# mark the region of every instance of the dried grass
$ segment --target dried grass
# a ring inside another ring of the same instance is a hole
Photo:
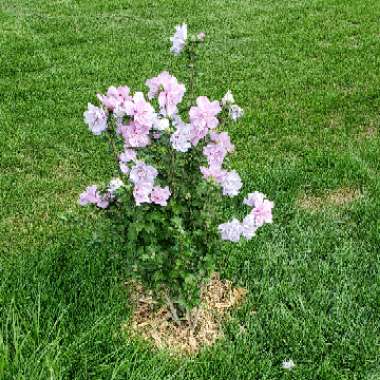
[[[360,135],[361,137],[361,139],[368,139],[366,140],[376,137],[378,134],[378,130],[377,128],[373,126],[369,126],[362,131]]]
[[[167,350],[173,354],[194,354],[201,350],[203,347],[210,346],[223,336],[221,325],[222,321],[227,317],[230,310],[242,302],[246,294],[246,289],[242,288],[233,288],[232,283],[226,280],[220,280],[219,275],[215,274],[208,284],[204,286],[201,292],[201,303],[199,307],[191,311],[191,323],[187,320],[178,325],[172,320],[172,316],[167,306],[162,306],[157,311],[157,304],[150,295],[146,294],[141,286],[135,286],[135,294],[136,298],[135,307],[131,322],[125,324],[124,328],[128,329],[134,335],[150,342],[157,348]]]
[[[341,188],[333,191],[328,192],[321,196],[306,196],[306,195],[299,199],[298,203],[301,208],[314,211],[317,211],[327,206],[335,206],[339,207],[353,202],[358,199],[361,195],[360,191],[356,189],[346,188]]]

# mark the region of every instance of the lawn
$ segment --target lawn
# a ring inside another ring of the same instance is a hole
[[[380,2],[372,0],[185,0],[1,0],[0,5],[0,338],[0,379],[158,379],[236,380],[261,379],[380,379],[380,137]],[[128,84],[131,88],[144,90],[143,81],[168,68],[181,80],[187,79],[182,60],[169,55],[169,37],[180,22],[187,22],[193,31],[206,31],[207,39],[200,60],[197,92],[219,100],[229,87],[245,111],[245,118],[229,130],[236,148],[233,160],[245,183],[244,191],[261,190],[275,201],[274,224],[263,228],[255,239],[246,244],[226,244],[227,259],[221,265],[222,276],[249,290],[247,301],[224,326],[225,339],[194,357],[176,358],[155,350],[120,330],[132,311],[122,282],[128,270],[117,243],[112,238],[112,226],[100,214],[78,207],[78,194],[89,184],[109,180],[112,163],[105,145],[89,133],[82,116],[88,102],[95,102],[95,95],[111,85]],[[290,372],[280,367],[284,359],[292,359],[296,365]]]

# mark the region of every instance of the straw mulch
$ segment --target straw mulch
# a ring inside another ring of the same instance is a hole
[[[229,280],[221,280],[218,274],[215,274],[207,285],[204,286],[201,291],[201,301],[200,306],[191,311],[191,323],[187,320],[182,321],[179,325],[174,322],[168,305],[157,308],[157,304],[150,295],[146,294],[141,286],[134,286],[135,302],[135,307],[131,322],[124,326],[136,336],[139,336],[150,342],[159,349],[163,349],[175,354],[194,354],[204,347],[211,345],[223,337],[223,333],[221,324],[229,315],[229,311],[241,303],[246,295],[246,288],[234,288]]]

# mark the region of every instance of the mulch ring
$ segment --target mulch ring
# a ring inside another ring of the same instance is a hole
[[[201,293],[201,302],[199,306],[191,310],[192,322],[184,321],[177,325],[172,317],[169,307],[165,305],[160,307],[158,305],[149,294],[145,292],[141,285],[137,285],[133,286],[135,298],[135,308],[131,320],[123,326],[134,335],[152,343],[156,348],[166,350],[174,354],[185,354],[189,355],[194,354],[201,350],[203,347],[210,346],[218,340],[223,338],[222,322],[229,317],[229,312],[235,307],[242,303],[247,292],[246,288],[234,288],[229,280],[221,280],[217,273],[211,279],[209,283],[202,288]]]

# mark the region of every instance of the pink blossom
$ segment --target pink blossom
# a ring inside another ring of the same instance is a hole
[[[176,114],[174,116],[173,114],[172,122],[173,126],[178,127],[176,128],[181,127],[187,125],[182,119],[180,115]]]
[[[124,174],[128,174],[130,170],[128,165],[127,163],[131,161],[136,161],[136,151],[133,150],[126,147],[126,148],[123,153],[122,152],[119,156],[119,163],[120,171]]]
[[[243,204],[244,204],[251,207],[255,207],[255,203],[260,204],[264,201],[265,195],[259,192],[251,192],[253,193],[249,193],[245,199],[243,200]]]
[[[184,22],[182,25],[177,25],[176,27],[176,31],[173,37],[170,38],[172,45],[171,52],[176,55],[180,54],[180,53],[183,49],[186,43],[187,37],[187,26]]]
[[[170,140],[171,144],[173,148],[174,149],[180,152],[187,152],[191,147],[190,138],[191,140],[191,133],[192,129],[190,125],[183,124],[179,124],[181,125],[178,125],[177,130],[171,135]]]
[[[242,225],[242,233],[244,237],[248,240],[250,240],[255,234],[258,227],[256,225],[254,216],[252,214],[248,214],[243,220]]]
[[[130,97],[130,90],[128,86],[121,86],[117,88],[119,98],[123,101],[128,100]]]
[[[223,195],[227,195],[231,197],[236,196],[239,192],[242,186],[242,182],[240,177],[237,172],[234,170],[227,173],[223,180],[221,184],[223,189]]]
[[[275,204],[267,199],[266,199],[265,195],[259,192],[249,193],[248,197],[244,201],[244,203],[252,207],[254,207],[250,214],[254,215],[256,227],[260,227],[266,223],[272,223],[272,210]]]
[[[148,86],[150,90],[147,96],[151,99],[158,96],[158,100],[160,107],[161,113],[168,116],[173,116],[177,111],[177,105],[182,101],[185,91],[185,86],[179,83],[175,77],[170,75],[168,72],[163,72],[156,77],[155,77],[146,81],[146,85]]]
[[[82,207],[88,204],[95,204],[97,207],[102,208],[107,208],[109,205],[109,199],[110,197],[108,193],[104,196],[100,195],[99,193],[96,185],[93,185],[86,188],[85,192],[81,193],[80,196],[79,203]]]
[[[107,193],[104,196],[100,196],[98,201],[96,205],[98,207],[103,209],[108,208],[110,201],[110,195],[111,194]]]
[[[122,135],[123,136],[125,140],[127,140],[129,136],[137,134],[144,134],[148,135],[150,130],[150,128],[146,126],[143,126],[134,122],[135,121],[131,121],[127,124],[120,124],[117,129],[117,133]]]
[[[203,153],[207,158],[209,166],[221,166],[227,152],[223,147],[221,144],[209,143],[211,144],[209,144],[203,148]]]
[[[128,144],[132,147],[137,148],[142,148],[147,146],[150,145],[151,141],[149,135],[133,134],[130,136],[129,137],[127,141],[126,139],[126,144]]]
[[[218,184],[222,183],[227,173],[227,171],[222,169],[220,166],[213,166],[209,167],[200,167],[200,170],[203,175],[205,179],[213,178]]]
[[[119,164],[120,170],[124,175],[125,173],[125,175],[129,173],[130,170],[127,164],[123,162],[120,162]]]
[[[125,147],[140,148],[145,147],[150,144],[149,131],[150,128],[137,123],[132,121],[127,125],[122,124],[118,127],[117,132],[122,135],[125,141]]]
[[[91,185],[93,186],[88,186],[84,192],[80,194],[79,203],[82,206],[84,206],[88,204],[95,204],[97,203],[99,199],[97,191],[97,186],[95,185]]]
[[[168,129],[170,124],[168,119],[157,115],[155,115],[155,117],[153,121],[153,129],[157,130],[158,131],[163,131],[167,129]]]
[[[206,34],[204,32],[200,32],[199,34],[198,32],[197,38],[200,42],[204,42],[205,38],[206,38]]]
[[[158,97],[159,93],[164,90],[164,86],[170,83],[173,78],[178,84],[176,77],[170,75],[167,71],[163,71],[157,76],[147,80],[145,84],[149,87],[148,98],[151,99]]]
[[[150,198],[153,203],[163,206],[167,206],[167,201],[170,197],[171,193],[168,186],[164,188],[158,186],[154,186],[152,191],[150,195]]]
[[[107,91],[106,95],[97,94],[98,99],[102,102],[102,103],[109,111],[113,111],[118,107],[122,107],[123,105],[126,101],[131,99],[131,98],[129,94],[130,90],[127,86],[119,87],[117,88],[113,86],[111,86]]]
[[[150,196],[150,194],[153,188],[153,184],[150,182],[139,182],[135,184],[133,191],[133,195],[137,206],[141,205],[143,203],[151,203]]]
[[[221,110],[220,104],[216,101],[209,102],[211,101],[205,96],[201,96],[196,99],[197,106],[192,106],[189,112],[191,124],[196,127],[213,129],[218,126],[219,122],[216,116]]]
[[[234,104],[235,102],[232,92],[229,89],[222,99],[221,104],[224,106],[228,106]]]
[[[123,181],[119,178],[115,178],[111,180],[108,187],[108,192],[109,192],[111,196],[113,196],[115,192],[119,189],[124,186],[124,185]]]
[[[192,125],[191,128],[191,137],[190,142],[195,146],[197,145],[199,141],[203,139],[207,134],[209,130],[208,130],[207,126],[198,126]]]
[[[240,223],[237,219],[234,219],[230,222],[229,222],[219,225],[218,229],[221,235],[221,238],[228,241],[237,242],[239,241],[242,233],[242,227]]]
[[[164,71],[157,76],[149,79],[145,82],[146,86],[149,87],[148,98],[150,100],[157,97],[162,87],[163,82],[167,80],[167,78],[170,78],[170,74],[168,72]]]
[[[123,150],[125,151],[119,155],[119,160],[124,163],[127,163],[131,161],[135,161],[137,156],[135,150],[127,148],[127,149]]]
[[[129,116],[134,118],[135,125],[139,126],[142,128],[146,128],[150,129],[152,127],[155,116],[154,109],[150,103],[146,101],[142,92],[136,92],[132,100],[125,102],[125,113]]]
[[[230,118],[234,121],[236,121],[244,115],[244,113],[243,109],[238,106],[239,105],[234,104],[230,106],[229,112]]]
[[[107,129],[107,115],[105,111],[101,108],[95,106],[89,103],[88,104],[88,110],[84,112],[84,120],[93,134],[98,135],[99,135],[104,131]]]
[[[182,84],[174,83],[172,81],[164,86],[164,91],[160,92],[158,99],[161,111],[162,112],[169,116],[171,116],[177,112],[177,105],[182,101],[185,91],[185,86]]]
[[[220,144],[228,153],[232,153],[234,151],[235,147],[231,142],[229,134],[226,132],[221,132],[219,133],[211,130],[210,135],[211,141],[217,144]]]
[[[141,161],[138,161],[135,166],[133,166],[130,172],[130,179],[135,185],[139,183],[150,183],[153,185],[155,179],[158,174],[157,170],[152,166],[148,165]]]

